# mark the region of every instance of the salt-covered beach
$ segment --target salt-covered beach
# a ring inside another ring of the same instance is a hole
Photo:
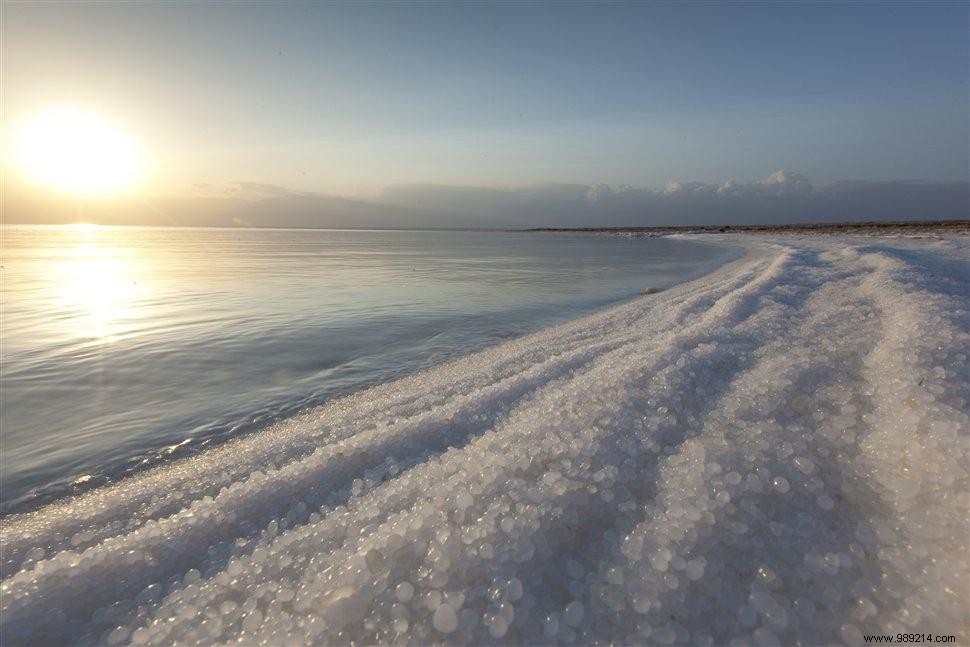
[[[746,248],[746,255],[707,276],[341,399],[267,429],[2,522],[2,631],[4,644],[570,644],[864,644],[864,636],[912,633],[955,636],[956,644],[970,644],[970,485],[967,472],[970,449],[970,237],[736,236],[715,239]]]

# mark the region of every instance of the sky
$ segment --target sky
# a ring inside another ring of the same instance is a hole
[[[85,199],[86,216],[105,214],[122,198],[149,203],[173,223],[203,222],[188,213],[222,214],[257,201],[321,202],[316,209],[340,209],[329,197],[396,206],[383,217],[404,222],[432,206],[465,222],[552,224],[568,193],[567,220],[626,218],[691,218],[744,218],[753,195],[778,197],[777,171],[805,179],[814,198],[801,205],[771,203],[758,218],[882,216],[885,206],[899,204],[899,190],[926,209],[909,217],[966,217],[970,168],[970,16],[967,3],[626,3],[622,4],[214,3],[3,3],[2,7],[3,141],[11,143],[24,123],[49,107],[72,106],[96,113],[137,145],[141,162],[138,178],[112,199]],[[4,153],[4,220],[46,220],[72,198],[21,179],[15,159]],[[734,208],[694,201],[679,211],[658,205],[673,187],[708,185]],[[627,201],[603,207],[604,186]],[[729,181],[750,189],[716,192]]]

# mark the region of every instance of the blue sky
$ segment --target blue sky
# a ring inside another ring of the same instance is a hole
[[[496,187],[552,182],[663,187],[667,181],[756,181],[784,167],[822,183],[856,179],[959,181],[967,179],[970,97],[967,3],[857,3],[395,4],[4,4],[4,127],[44,105],[64,101],[93,106],[133,131],[153,160],[152,192],[177,192],[198,183],[267,182],[305,191],[374,196],[390,185],[416,183]]]

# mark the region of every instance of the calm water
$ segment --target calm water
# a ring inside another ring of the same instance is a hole
[[[2,228],[2,405],[0,409],[2,512],[21,510],[252,429],[344,393],[381,382],[641,293],[646,286],[663,287],[704,274],[735,255],[731,250],[695,242],[569,234],[453,232],[340,231],[10,226]]]

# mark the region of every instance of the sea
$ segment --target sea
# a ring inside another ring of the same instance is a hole
[[[703,275],[741,254],[730,247],[679,238],[635,238],[585,233],[461,231],[223,229],[6,225],[0,233],[0,515],[18,513],[255,430],[345,394],[375,385],[640,295],[648,288],[659,290]]]

